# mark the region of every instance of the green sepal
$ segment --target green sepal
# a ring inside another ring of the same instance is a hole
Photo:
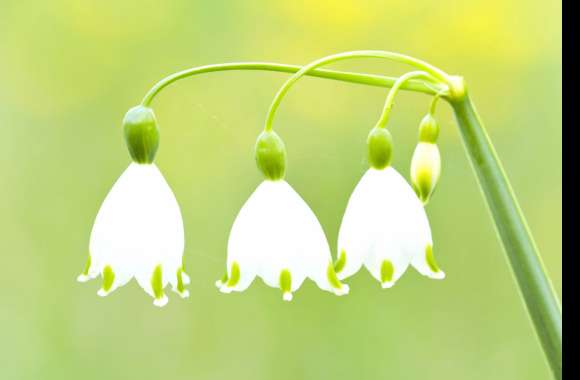
[[[391,164],[392,152],[392,137],[390,133],[386,128],[378,127],[374,127],[369,134],[367,140],[369,165],[373,168],[378,169],[383,169]]]
[[[285,173],[287,156],[284,141],[273,131],[263,131],[259,136],[256,142],[255,149],[255,158],[258,167],[266,179],[273,180],[279,180],[284,178]]]
[[[418,140],[421,142],[435,143],[439,135],[439,125],[435,118],[431,114],[427,114],[421,121],[419,128],[419,135]]]
[[[159,129],[153,109],[139,105],[130,109],[126,114],[123,121],[124,136],[130,154],[133,161],[142,164],[152,163],[158,150],[159,142]]]

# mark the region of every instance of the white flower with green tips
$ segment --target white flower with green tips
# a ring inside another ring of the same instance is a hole
[[[236,218],[231,231],[228,244],[227,273],[216,285],[223,292],[243,291],[248,288],[257,275],[269,286],[280,289],[284,300],[290,301],[305,279],[310,278],[322,289],[339,295],[348,294],[348,287],[338,280],[335,273],[328,243],[322,228],[315,215],[304,201],[283,178],[285,165],[285,150],[282,140],[273,132],[264,132],[258,140],[256,151],[258,165],[266,177],[244,205]]]
[[[387,129],[375,128],[369,136],[369,160],[372,165],[359,182],[349,200],[339,232],[338,247],[339,256],[335,268],[338,278],[342,280],[356,273],[364,265],[371,274],[386,288],[393,286],[406,270],[410,264],[422,274],[433,279],[442,279],[446,276],[439,268],[433,256],[433,245],[429,223],[422,204],[412,189],[400,174],[390,166],[391,139]]]
[[[98,296],[106,296],[134,278],[147,293],[153,297],[155,306],[163,306],[169,301],[163,290],[169,284],[182,297],[187,297],[189,293],[184,286],[189,283],[189,277],[183,272],[182,258],[184,247],[184,234],[182,218],[178,204],[169,186],[152,160],[157,146],[156,127],[147,130],[155,121],[152,111],[141,107],[130,110],[125,119],[125,133],[130,152],[134,160],[119,178],[105,199],[98,213],[92,230],[89,249],[90,253],[85,269],[78,277],[78,281],[85,282],[100,275],[102,276],[102,287],[98,292]]]

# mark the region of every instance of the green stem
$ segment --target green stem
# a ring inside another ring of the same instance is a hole
[[[401,87],[408,81],[412,79],[422,78],[428,81],[433,81],[433,77],[429,74],[425,72],[421,71],[413,71],[403,75],[394,83],[387,96],[383,110],[379,120],[376,127],[384,128],[386,127],[391,110],[393,106],[395,97]]]
[[[442,93],[438,93],[432,98],[429,109],[429,113],[431,116],[435,116],[436,108],[438,101],[441,98],[442,94]]]
[[[207,65],[184,70],[170,75],[157,82],[147,93],[140,104],[148,107],[156,96],[165,88],[176,81],[197,75],[206,73],[226,71],[244,70],[257,71],[268,71],[290,73],[297,73],[303,66],[264,62],[235,62],[230,63]],[[322,78],[379,87],[391,88],[397,79],[397,78],[378,75],[366,74],[362,74],[351,72],[317,69],[308,72],[306,75]],[[401,89],[433,95],[439,92],[437,88],[427,85],[421,81],[408,81]]]
[[[408,56],[396,53],[384,51],[366,50],[354,51],[336,54],[324,57],[310,63],[302,68],[286,81],[275,96],[272,102],[266,118],[265,129],[267,131],[271,130],[273,126],[273,120],[283,98],[294,84],[302,77],[318,67],[340,61],[356,58],[379,58],[386,59],[410,65],[426,72],[436,79],[435,88],[439,83],[448,84],[453,80],[450,76],[441,70],[421,60]]]
[[[458,92],[459,96],[448,98],[453,108],[466,149],[480,186],[492,215],[496,228],[510,264],[523,299],[551,368],[556,379],[562,379],[562,320],[561,307],[548,277],[545,272],[543,264],[526,222],[497,155],[471,100],[463,87],[463,91]]]

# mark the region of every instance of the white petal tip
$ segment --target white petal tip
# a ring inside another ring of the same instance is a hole
[[[162,307],[166,305],[168,302],[168,297],[164,295],[163,297],[159,298],[154,300],[153,304],[158,307]]]
[[[341,284],[343,285],[339,288],[333,288],[333,293],[338,296],[341,296],[349,294],[350,289],[348,285],[344,284]]]
[[[190,277],[184,272],[181,273],[183,284],[185,285],[189,285],[190,283]]]
[[[183,290],[182,292],[178,292],[178,294],[179,294],[181,298],[187,298],[191,295],[190,294],[188,290]]]
[[[220,289],[226,284],[223,281],[219,280],[218,279],[215,283],[215,285],[218,289],[222,290]]]
[[[78,282],[82,283],[86,282],[90,280],[90,277],[88,275],[82,274],[78,276],[77,279]]]
[[[284,292],[286,293],[283,293],[283,297],[282,297],[284,301],[288,301],[286,302],[292,301],[293,297],[292,293],[288,292]]]
[[[395,284],[395,282],[389,281],[387,282],[385,282],[381,283],[381,287],[384,289],[390,288],[394,286]]]
[[[432,279],[441,280],[445,278],[446,276],[444,272],[442,271],[438,271],[440,272],[433,272],[428,274],[427,276]]]
[[[103,297],[108,296],[106,295],[110,294],[110,291],[106,291],[103,289],[99,289],[99,291],[97,293],[98,296]]]
[[[222,293],[227,294],[231,293],[234,289],[231,287],[225,286],[227,285],[221,285],[223,286],[219,287],[219,291]]]

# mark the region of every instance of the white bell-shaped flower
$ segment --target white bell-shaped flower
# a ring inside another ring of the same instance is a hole
[[[184,245],[184,234],[182,218],[178,204],[170,188],[155,164],[143,164],[131,163],[115,184],[105,199],[97,215],[90,238],[90,254],[84,272],[77,278],[81,283],[101,275],[103,279],[102,288],[98,291],[98,295],[105,296],[135,277],[140,286],[153,297],[155,306],[163,306],[169,301],[163,291],[168,283],[183,297],[188,297],[188,291],[183,287],[190,282],[183,269],[182,260]]]
[[[228,244],[227,272],[223,279],[215,283],[222,292],[244,291],[258,275],[268,285],[282,290],[284,300],[291,301],[293,292],[298,289],[306,278],[310,278],[322,289],[340,295],[348,293],[348,285],[341,284],[334,271],[331,255],[326,237],[320,224],[311,209],[285,180],[266,180],[261,183],[244,205],[236,218],[231,231]]]
[[[434,279],[441,279],[446,276],[439,268],[433,256],[433,244],[428,220],[421,202],[403,177],[393,168],[388,165],[382,169],[372,168],[368,170],[359,182],[349,200],[340,229],[338,241],[339,258],[334,266],[339,279],[344,279],[356,273],[363,264],[376,279],[386,288],[393,286],[411,263],[421,274]]]

